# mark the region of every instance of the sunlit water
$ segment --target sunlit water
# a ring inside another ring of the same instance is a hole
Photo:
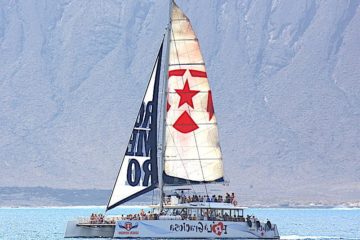
[[[360,209],[299,209],[276,208],[272,209],[247,209],[244,214],[255,215],[264,220],[268,218],[277,225],[282,239],[299,239],[303,240],[322,239],[338,239],[351,240],[360,239]],[[92,212],[99,213],[103,212],[104,207],[78,207],[74,208],[0,208],[0,239],[15,239],[13,240],[34,239],[63,239],[67,221],[82,216],[89,216]],[[128,208],[118,208],[110,214],[138,213],[140,209]]]

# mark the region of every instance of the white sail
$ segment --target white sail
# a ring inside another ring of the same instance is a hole
[[[212,98],[203,58],[201,54],[198,40],[193,30],[189,20],[177,5],[173,3],[171,18],[171,26],[169,56],[169,62],[166,124],[164,164],[164,175],[163,179],[165,184],[182,184],[188,182],[195,183],[219,181],[223,181],[223,167],[221,151],[219,145],[217,124],[213,106]]]
[[[153,69],[149,83],[132,132],[125,155],[124,156],[107,208],[107,210],[111,209],[140,195],[152,190],[158,186],[157,143],[157,123],[159,82],[160,74],[162,49],[163,45],[162,43]]]

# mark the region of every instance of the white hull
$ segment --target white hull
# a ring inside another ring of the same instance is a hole
[[[197,221],[193,220],[189,221],[177,220],[136,220],[128,221],[124,221],[118,221],[115,225],[95,224],[78,224],[74,221],[68,222],[65,237],[95,237],[118,238],[122,238],[126,239],[131,238],[144,238],[181,239],[185,238],[190,239],[279,239],[279,235],[275,224],[269,230],[262,222],[258,228],[255,224],[250,228],[246,222],[220,221]]]

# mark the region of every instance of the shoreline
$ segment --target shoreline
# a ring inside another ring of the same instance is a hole
[[[248,209],[289,209],[316,210],[323,210],[321,209],[328,210],[360,210],[360,206],[312,206],[303,205],[299,206],[246,206],[243,208]],[[107,207],[104,205],[72,205],[70,206],[0,206],[0,209],[96,209],[96,208],[100,209],[104,209]],[[126,205],[120,206],[117,208],[129,209],[133,208],[136,209],[147,208],[151,204],[135,204],[133,205]]]
[[[0,187],[0,208],[61,208],[102,207],[106,204],[111,193],[111,190],[97,189],[56,189],[45,187]],[[341,199],[325,198],[318,199],[314,197],[308,196],[297,197],[295,196],[286,196],[274,198],[271,198],[272,194],[269,194],[267,199],[255,196],[251,198],[248,196],[242,196],[237,199],[241,206],[249,208],[287,208],[285,209],[293,208],[316,209],[321,208],[325,209],[334,208],[339,208],[343,209],[350,208],[360,208],[360,200],[356,198]],[[148,205],[155,200],[151,194],[145,194],[145,195],[123,206],[124,207],[134,207],[128,204],[144,206]]]

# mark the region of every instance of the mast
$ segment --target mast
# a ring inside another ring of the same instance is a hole
[[[168,66],[169,58],[170,43],[171,29],[171,17],[173,2],[173,0],[169,0],[169,20],[167,28],[166,52],[165,59],[164,72],[163,77],[164,75],[163,86],[163,117],[162,122],[163,120],[162,136],[161,157],[161,159],[159,165],[160,169],[159,170],[159,174],[160,196],[160,211],[164,210],[163,209],[163,200],[164,186],[163,177],[165,153],[165,146],[166,124],[166,116],[167,96],[167,92],[168,74],[169,64]]]

